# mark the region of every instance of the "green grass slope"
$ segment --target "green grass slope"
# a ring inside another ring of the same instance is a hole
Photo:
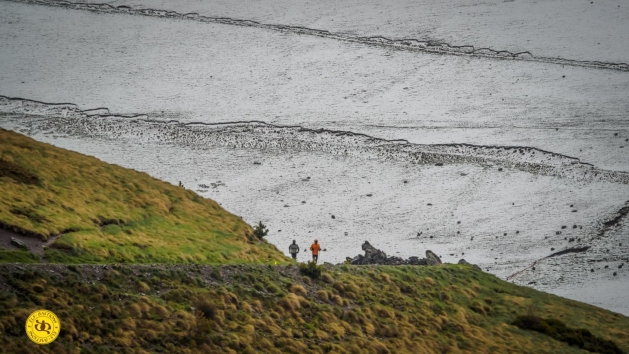
[[[327,266],[322,276],[314,280],[301,275],[297,266],[242,265],[225,266],[191,265],[52,265],[0,265],[0,350],[11,353],[145,353],[149,352],[190,353],[588,353],[575,346],[534,331],[524,330],[513,325],[514,320],[533,305],[540,318],[560,321],[571,328],[586,328],[596,337],[614,342],[620,350],[629,351],[629,318],[595,307],[511,284],[471,267],[458,265],[426,266]],[[61,334],[55,342],[47,346],[37,346],[24,335],[24,323],[30,312],[41,308],[52,310],[61,320]]]
[[[0,129],[0,228],[39,239],[43,242],[55,240],[45,251],[45,260],[55,263],[221,263],[282,262],[288,260],[272,245],[256,240],[249,225],[223,209],[214,201],[202,198],[193,192],[158,180],[146,174],[105,163],[97,159],[41,143],[13,132]],[[38,258],[25,251],[0,249],[0,262],[37,262]]]

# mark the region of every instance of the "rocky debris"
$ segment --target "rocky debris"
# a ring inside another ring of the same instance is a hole
[[[365,241],[365,242],[361,247],[362,250],[365,251],[365,257],[370,257],[370,258],[375,260],[380,259],[386,259],[387,257],[386,253],[374,247],[367,241]]]
[[[458,264],[467,265],[471,266],[479,270],[482,270],[478,265],[472,264],[468,262],[464,259],[460,259],[458,262]]]
[[[24,250],[28,250],[28,246],[22,241],[14,237],[11,237],[10,241],[11,243],[12,244],[17,247]]]
[[[426,259],[424,258],[419,259],[421,258],[415,256],[411,256],[408,260],[408,264],[413,265],[427,265]]]
[[[413,256],[406,259],[394,256],[387,256],[385,252],[374,247],[367,241],[365,241],[362,246],[362,250],[365,251],[365,255],[358,255],[354,258],[346,257],[348,262],[355,265],[366,265],[370,264],[387,265],[427,265],[427,259]]]
[[[198,187],[204,189],[215,188],[223,186],[225,186],[225,185],[222,181],[218,181],[215,183],[210,183],[210,185],[204,184],[198,184]],[[181,183],[180,181],[180,186],[184,186]]]

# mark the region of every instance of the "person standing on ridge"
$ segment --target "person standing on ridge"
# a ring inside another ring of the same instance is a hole
[[[293,242],[289,247],[289,252],[294,260],[296,260],[297,254],[300,250],[299,246],[297,245],[295,240],[293,240]]]
[[[313,244],[310,247],[311,252],[312,250],[312,255],[314,263],[316,264],[318,260],[318,254],[321,249],[320,244],[319,246],[318,241],[319,240],[315,239]]]

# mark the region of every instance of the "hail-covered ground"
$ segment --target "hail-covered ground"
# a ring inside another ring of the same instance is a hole
[[[270,229],[267,239],[286,252],[293,238],[304,250],[297,259],[307,261],[306,249],[316,237],[325,248],[320,260],[337,263],[361,253],[360,245],[366,240],[390,255],[422,257],[429,248],[450,263],[463,258],[504,279],[629,314],[629,24],[629,6],[620,1],[481,1],[321,1],[317,2],[270,0],[252,2],[178,1],[147,0],[80,3],[44,1],[0,1],[0,123],[0,127],[13,129],[43,141],[151,174],[215,200],[253,225],[262,220]]]

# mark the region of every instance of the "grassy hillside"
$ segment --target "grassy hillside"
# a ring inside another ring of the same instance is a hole
[[[614,341],[625,353],[629,348],[629,318],[588,305],[511,284],[470,267],[456,265],[430,266],[336,266],[326,268],[322,276],[315,280],[302,276],[296,266],[236,265],[232,266],[162,265],[155,266],[113,265],[107,267],[91,265],[0,265],[0,333],[0,351],[26,353],[39,351],[47,353],[88,352],[271,353],[587,353],[541,333],[520,329],[512,324],[516,317],[527,313],[529,307],[534,304],[538,316],[561,321],[571,328],[588,328],[595,336]],[[60,317],[62,332],[52,345],[40,347],[30,342],[23,333],[23,323],[30,313],[40,307],[54,311]]]
[[[578,345],[612,353],[629,352],[629,318],[605,310],[511,284],[474,268],[461,265],[420,266],[327,266],[319,277],[291,264],[273,245],[255,239],[251,227],[210,200],[143,174],[58,148],[0,129],[0,227],[31,241],[30,248],[51,242],[42,255],[49,264],[24,264],[42,260],[25,250],[0,250],[0,286],[0,353],[112,353],[116,352],[249,353],[586,353]],[[61,322],[61,335],[51,345],[39,346],[31,342],[23,332],[27,315],[42,307],[56,313]],[[523,324],[538,331],[522,329]],[[9,233],[2,231],[5,243]]]
[[[50,262],[79,263],[239,263],[287,261],[285,257],[273,246],[265,242],[258,242],[252,234],[252,228],[238,217],[227,212],[214,201],[202,198],[193,192],[155,179],[146,174],[105,163],[100,160],[38,142],[13,132],[0,129],[0,228],[36,238],[43,242],[55,240],[45,251],[45,259]],[[40,261],[24,250],[0,250],[0,262],[27,261]]]

